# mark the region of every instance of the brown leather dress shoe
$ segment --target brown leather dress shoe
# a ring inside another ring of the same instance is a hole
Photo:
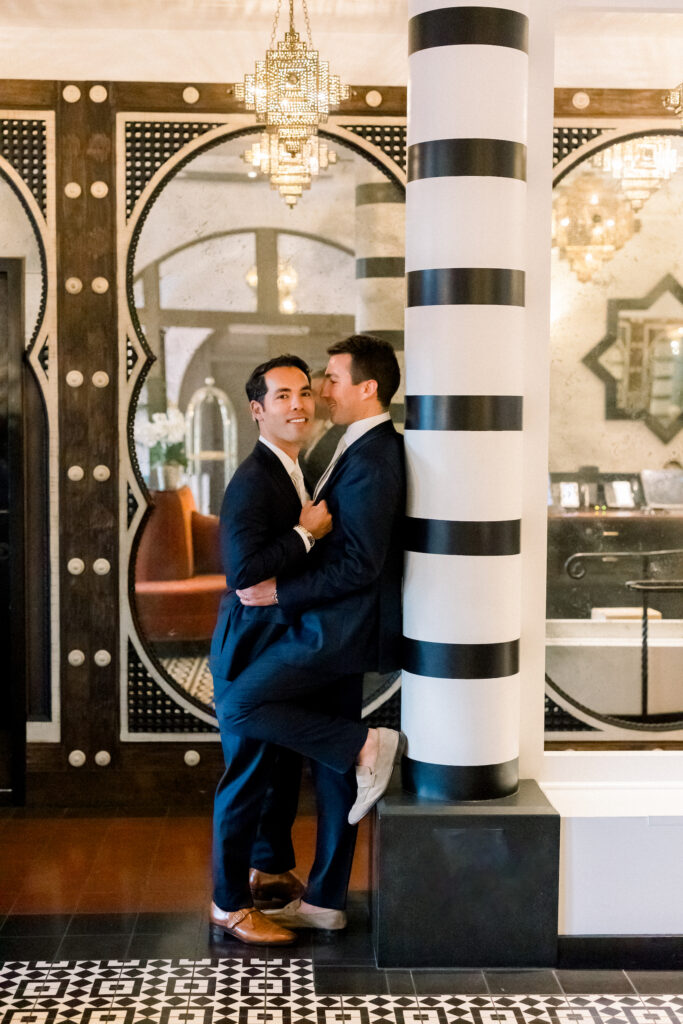
[[[260,911],[253,907],[246,907],[233,912],[223,911],[212,902],[210,913],[210,923],[242,942],[251,945],[288,945],[294,942],[296,938],[295,933],[268,920]]]
[[[270,874],[251,868],[249,875],[249,885],[253,899],[259,903],[266,903],[273,907],[283,906],[293,900],[298,899],[304,894],[304,884],[290,871],[277,874]]]

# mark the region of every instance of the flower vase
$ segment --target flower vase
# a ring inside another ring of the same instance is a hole
[[[161,467],[162,488],[165,490],[178,490],[183,485],[184,477],[184,473],[183,466],[178,463],[164,463]]]

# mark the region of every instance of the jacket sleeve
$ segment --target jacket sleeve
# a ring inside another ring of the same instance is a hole
[[[291,527],[273,539],[273,497],[270,489],[261,486],[255,481],[256,486],[229,488],[225,496],[220,522],[222,555],[228,584],[232,589],[242,589],[296,568],[306,555],[306,546],[300,534]]]
[[[350,459],[337,487],[338,503],[334,516],[334,528],[316,565],[290,578],[278,579],[278,601],[288,615],[297,615],[308,609],[337,599],[359,590],[376,580],[382,571],[392,539],[392,530],[397,515],[402,514],[404,487],[400,471],[385,459],[360,458]]]

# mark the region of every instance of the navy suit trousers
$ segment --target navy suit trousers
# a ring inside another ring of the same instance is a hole
[[[213,831],[213,857],[214,901],[222,910],[231,911],[250,906],[253,902],[248,883],[249,867],[275,874],[289,870],[296,864],[290,833],[297,811],[302,758],[292,752],[257,740],[242,737],[220,730],[226,768],[217,788],[214,804]]]
[[[227,768],[218,786],[214,808],[213,869],[214,877],[214,902],[224,910],[235,910],[252,904],[247,882],[249,866],[271,873],[288,871],[296,864],[289,833],[297,811],[298,785],[301,759],[298,754],[261,740],[229,733],[222,723],[221,734]],[[318,815],[315,857],[309,876],[304,898],[315,906],[344,909],[358,828],[348,825],[347,816],[357,794],[354,764],[342,772],[313,759],[311,766]],[[301,709],[307,715],[319,715],[357,727],[365,738],[367,729],[359,724],[362,700],[362,674],[339,677],[326,687],[318,678],[316,695],[307,697]],[[226,697],[221,689],[216,701],[217,712],[221,720]]]
[[[339,773],[345,773],[355,765],[357,755],[367,739],[367,727],[338,713],[335,694],[347,685],[350,676],[282,662],[280,644],[274,643],[232,680],[214,677],[217,715],[221,729],[246,737],[283,745]]]

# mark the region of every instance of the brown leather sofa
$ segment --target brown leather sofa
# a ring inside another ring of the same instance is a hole
[[[219,546],[219,517],[198,513],[190,487],[184,486],[178,490],[150,491],[153,506],[140,539],[135,566],[135,589],[138,620],[143,634],[151,641],[209,641],[215,625],[220,599],[226,587],[225,576],[221,568]]]

